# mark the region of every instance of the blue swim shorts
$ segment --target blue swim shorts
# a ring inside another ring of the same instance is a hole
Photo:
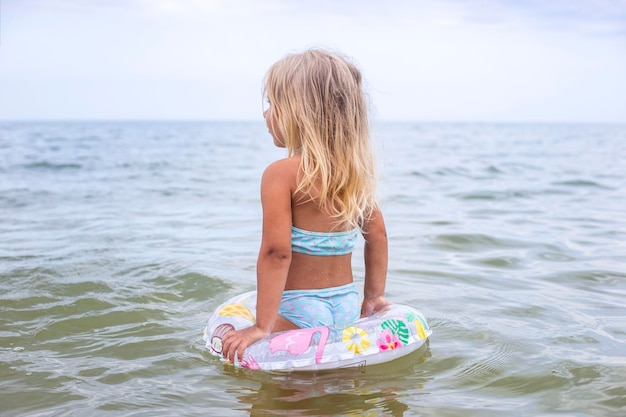
[[[301,328],[307,328],[319,326],[331,326],[352,323],[360,317],[359,297],[354,284],[350,283],[342,286],[321,289],[289,290],[284,290],[279,310],[279,314],[286,319]]]

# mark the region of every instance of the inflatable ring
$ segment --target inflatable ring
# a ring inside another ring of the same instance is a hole
[[[388,309],[346,325],[334,327],[319,326],[274,333],[249,346],[245,351],[241,363],[237,359],[234,365],[245,368],[270,371],[307,371],[366,366],[384,363],[406,355],[420,348],[432,333],[423,315],[417,310],[408,306],[393,303]],[[222,338],[228,331],[242,329],[255,323],[256,291],[251,291],[234,297],[217,307],[211,316],[205,329],[203,338],[211,354],[222,358]]]

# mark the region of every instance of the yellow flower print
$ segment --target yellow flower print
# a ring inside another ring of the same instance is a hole
[[[369,337],[367,333],[362,329],[355,326],[351,326],[343,330],[342,337],[343,342],[346,344],[347,349],[357,354],[363,353],[370,345]]]

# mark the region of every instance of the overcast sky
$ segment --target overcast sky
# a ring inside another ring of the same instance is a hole
[[[395,1],[315,0],[0,0],[0,119],[148,119],[261,120],[261,90],[264,73],[271,64],[285,54],[311,47],[325,47],[353,56],[364,72],[376,120],[514,122],[626,122],[626,0],[399,0]]]

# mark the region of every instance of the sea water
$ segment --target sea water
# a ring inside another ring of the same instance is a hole
[[[275,374],[233,369],[207,354],[200,336],[212,309],[232,295],[255,288],[255,266],[261,231],[260,176],[270,162],[286,155],[274,146],[262,122],[4,122],[0,124],[0,416],[240,416],[244,415],[415,416],[616,416],[626,411],[626,125],[377,123],[373,132],[379,171],[379,194],[387,225],[390,245],[387,296],[393,301],[417,307],[426,315],[434,331],[427,348],[392,363],[362,370],[301,374]],[[353,258],[357,286],[363,286],[362,241]]]

